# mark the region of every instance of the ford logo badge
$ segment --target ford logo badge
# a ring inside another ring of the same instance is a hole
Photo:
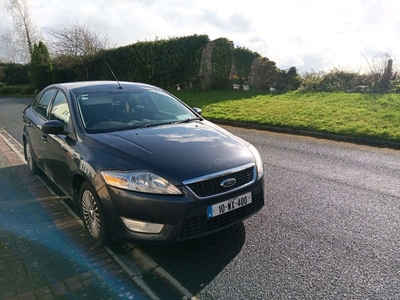
[[[225,180],[224,179],[221,183],[221,186],[227,188],[234,186],[236,182],[236,179],[234,178],[229,178]]]

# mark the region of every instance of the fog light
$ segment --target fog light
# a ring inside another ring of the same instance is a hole
[[[156,234],[161,232],[164,227],[164,224],[160,224],[143,222],[125,218],[121,217],[122,220],[127,228],[133,232],[148,233]]]

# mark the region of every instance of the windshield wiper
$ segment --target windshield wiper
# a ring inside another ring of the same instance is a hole
[[[171,124],[176,124],[187,123],[196,120],[202,120],[202,118],[198,117],[194,117],[196,118],[189,118],[177,121],[175,121],[171,123],[171,121],[158,123],[147,123],[137,127],[134,128],[137,129],[152,127],[164,125]]]
[[[160,122],[162,123],[158,122],[160,123],[147,123],[143,125],[136,127],[134,128],[137,129],[152,127],[159,126],[163,125],[170,124],[170,122]]]
[[[202,118],[198,117],[194,117],[196,118],[189,118],[174,122],[173,123],[173,124],[177,124],[186,123],[196,120],[202,120]]]

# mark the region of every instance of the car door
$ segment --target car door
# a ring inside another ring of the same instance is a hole
[[[66,193],[70,194],[70,187],[71,169],[69,166],[73,159],[75,140],[75,135],[73,126],[71,122],[69,105],[66,96],[63,91],[58,90],[51,104],[49,111],[49,120],[59,120],[63,125],[65,133],[59,134],[52,134],[44,135],[44,140],[47,149],[46,153],[46,157],[44,160],[44,167],[46,172],[59,187],[63,189]]]
[[[33,154],[37,163],[40,168],[44,170],[44,159],[47,155],[46,153],[47,149],[46,145],[43,140],[43,133],[41,129],[43,125],[47,120],[48,109],[51,101],[56,93],[56,89],[49,89],[38,95],[31,105],[31,110],[27,109],[23,117],[25,122],[27,137],[33,151],[32,155]]]

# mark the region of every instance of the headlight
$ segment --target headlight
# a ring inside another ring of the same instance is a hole
[[[248,147],[252,154],[255,160],[257,168],[257,179],[260,179],[263,175],[264,174],[263,169],[263,162],[260,155],[258,151],[254,146],[250,144],[250,146]]]
[[[128,172],[116,171],[101,171],[101,174],[107,184],[115,187],[134,191],[146,193],[161,194],[181,194],[180,190],[173,185],[168,181],[156,175],[144,170],[139,171]]]

